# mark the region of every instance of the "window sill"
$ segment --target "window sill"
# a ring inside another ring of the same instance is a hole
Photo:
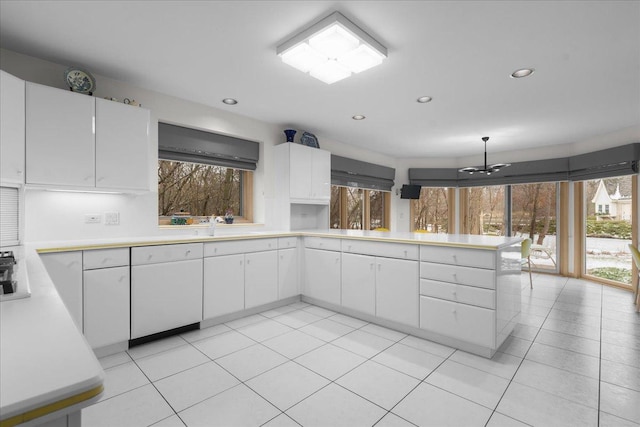
[[[181,225],[158,225],[160,230],[170,230],[183,229],[187,230],[206,229],[210,228],[208,223],[199,223],[201,224]],[[262,227],[265,225],[261,223],[241,222],[235,222],[232,224],[220,223],[216,224],[216,228],[230,228],[255,227]]]

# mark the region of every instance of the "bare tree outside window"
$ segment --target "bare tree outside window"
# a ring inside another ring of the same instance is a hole
[[[429,187],[422,187],[420,194],[420,198],[416,200],[412,200],[414,212],[414,230],[424,230],[428,232],[441,233],[448,233],[449,213],[449,202],[447,192],[447,188]]]
[[[369,190],[370,216],[370,229],[373,230],[377,228],[385,228],[384,213],[384,193],[381,191],[373,190]]]
[[[504,191],[504,186],[486,186],[484,187],[474,187],[467,189],[468,198],[467,211],[464,218],[466,222],[464,229],[466,229],[468,234],[489,235],[505,235],[504,229],[504,212],[505,208]]]
[[[364,190],[358,188],[346,187],[347,193],[347,229],[364,229],[363,218],[363,196]]]
[[[158,211],[161,223],[169,217],[179,212],[187,213],[194,217],[224,216],[228,211],[237,216],[242,216],[242,181],[243,171],[237,169],[194,163],[159,160],[158,171]]]

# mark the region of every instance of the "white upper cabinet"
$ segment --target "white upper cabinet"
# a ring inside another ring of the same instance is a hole
[[[290,144],[285,145],[289,150],[289,176],[290,198],[294,201],[310,203],[328,203],[330,199],[331,181],[331,159],[328,151],[308,147],[298,144]]]
[[[326,202],[330,200],[331,177],[330,160],[330,152],[295,144],[290,144],[291,151],[290,168],[290,185],[291,191],[290,195],[291,199],[297,199],[309,201]]]
[[[94,130],[95,102],[93,97],[28,82],[26,86],[26,159],[27,169],[26,180],[27,184],[41,184],[53,186],[70,186],[95,187],[95,153]]]
[[[28,82],[26,88],[26,183],[54,187],[73,187],[124,190],[149,190],[148,162],[150,114],[148,110]]]
[[[24,183],[25,159],[25,118],[24,114],[25,102],[25,82],[20,79],[0,70],[0,182]]]
[[[96,99],[96,187],[103,188],[116,188],[142,190],[149,190],[149,178],[147,172],[148,157],[150,112],[148,110],[102,99]]]

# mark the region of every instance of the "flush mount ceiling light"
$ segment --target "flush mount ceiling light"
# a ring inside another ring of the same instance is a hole
[[[521,78],[530,76],[535,70],[532,68],[522,68],[524,69],[519,69],[514,71],[511,75],[512,78]]]
[[[235,99],[231,98],[225,98],[221,101],[225,104],[230,105],[235,105],[239,102]]]
[[[363,120],[367,117],[363,115],[355,115],[351,117],[353,118],[351,119],[359,121],[359,120]]]
[[[420,103],[426,103],[431,102],[433,98],[430,96],[422,96],[418,98],[417,97],[417,102]]]
[[[333,83],[380,64],[387,56],[386,48],[337,11],[330,15],[309,27],[277,47],[277,53],[281,58],[283,62],[328,84]]]
[[[486,144],[490,137],[483,137],[482,139],[484,142],[485,149],[484,150],[484,168],[476,167],[466,167],[458,170],[458,172],[465,172],[471,175],[477,172],[481,174],[491,175],[492,173],[497,172],[503,168],[511,166],[508,164],[495,164],[487,167],[487,157]]]

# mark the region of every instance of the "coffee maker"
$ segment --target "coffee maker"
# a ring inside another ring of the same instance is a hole
[[[16,262],[14,255],[12,251],[0,251],[0,294],[11,294],[15,292],[17,283],[14,279],[14,266]]]

